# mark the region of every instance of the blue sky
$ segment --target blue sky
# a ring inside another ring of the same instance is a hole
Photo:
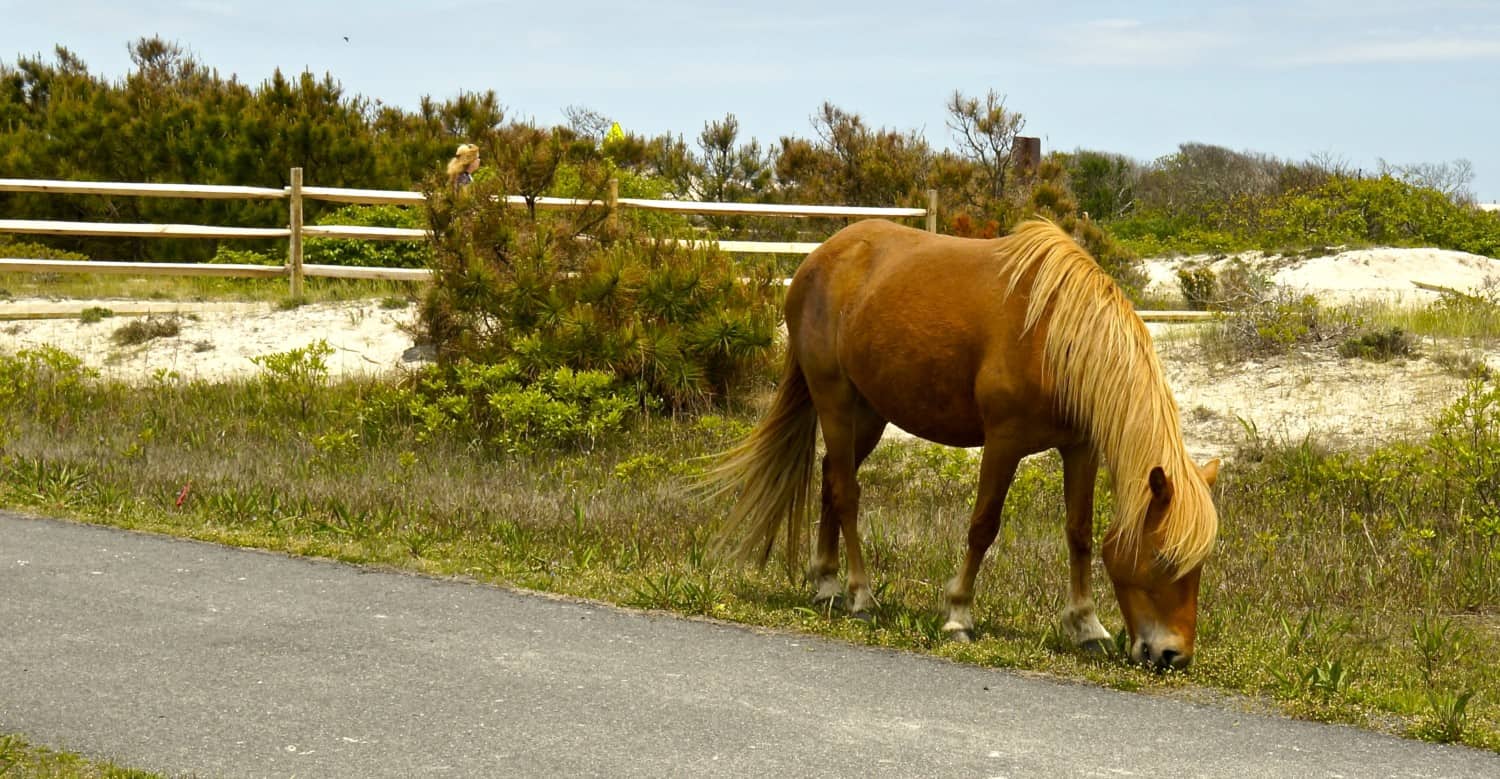
[[[129,2],[0,0],[0,58],[7,62],[65,45],[96,73],[115,79],[129,70],[128,42],[153,34],[178,43],[221,73],[257,85],[274,71],[331,73],[350,92],[411,108],[423,94],[442,99],[467,91],[494,89],[513,118],[562,124],[566,106],[587,107],[643,134],[673,132],[693,142],[705,123],[733,112],[747,137],[771,144],[781,135],[813,136],[810,117],[825,100],[880,127],[922,131],[935,147],[951,145],[944,104],[955,89],[975,98],[993,89],[1026,118],[1025,133],[1042,137],[1044,150],[1091,148],[1152,160],[1187,142],[1210,143],[1298,160],[1321,154],[1372,171],[1380,158],[1395,164],[1470,160],[1476,176],[1470,188],[1481,201],[1500,201],[1500,0],[1258,0],[1254,2],[925,2],[770,0],[724,3],[705,0],[525,2],[359,2],[184,0]]]

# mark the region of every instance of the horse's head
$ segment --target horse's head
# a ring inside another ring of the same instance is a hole
[[[1203,501],[1174,500],[1177,489],[1160,466],[1152,469],[1147,479],[1151,494],[1141,529],[1132,544],[1119,533],[1111,533],[1103,543],[1102,558],[1113,585],[1131,640],[1130,659],[1161,670],[1185,668],[1193,658],[1202,554],[1192,555],[1187,562],[1171,554],[1176,540],[1171,535],[1201,518],[1186,518],[1176,525],[1167,521],[1174,511],[1215,512],[1211,500],[1207,500],[1207,489],[1216,479],[1220,461],[1213,460],[1186,478],[1201,477]],[[1216,527],[1216,516],[1209,516],[1209,527]],[[1181,485],[1193,489],[1200,485]]]

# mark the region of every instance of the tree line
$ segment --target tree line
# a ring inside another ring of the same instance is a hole
[[[917,131],[870,126],[859,114],[825,102],[812,115],[810,137],[784,136],[769,144],[743,137],[734,114],[708,121],[690,141],[681,134],[609,135],[610,118],[583,107],[569,108],[564,124],[546,128],[511,118],[493,90],[440,100],[425,96],[414,111],[346,92],[332,75],[275,73],[255,86],[221,75],[174,43],[152,37],[130,43],[133,70],[115,82],[93,74],[79,57],[59,45],[51,58],[21,57],[12,65],[0,63],[0,174],[6,177],[284,187],[291,167],[303,167],[307,181],[319,186],[415,190],[430,184],[458,142],[476,142],[515,194],[568,194],[567,151],[586,146],[602,152],[621,179],[621,195],[743,202],[926,206],[926,190],[939,190],[942,232],[980,236],[1000,234],[1024,216],[1039,213],[1064,223],[1111,269],[1128,266],[1131,252],[1111,239],[1110,230],[1159,242],[1177,232],[1255,230],[1259,213],[1292,196],[1364,176],[1328,156],[1297,162],[1205,144],[1184,144],[1175,153],[1149,163],[1098,150],[1051,151],[1038,168],[1017,167],[1014,140],[1025,131],[1025,118],[993,90],[976,97],[953,92],[946,105],[952,148],[935,148]],[[277,226],[285,222],[285,205],[273,202],[0,194],[0,216],[11,218]],[[211,242],[134,239],[58,238],[48,243],[100,259],[208,259],[218,250]],[[1472,174],[1464,161],[1412,166],[1386,166],[1369,176],[1462,203]],[[703,220],[699,226],[765,239],[827,235],[838,223],[727,217]],[[314,221],[331,206],[311,202],[308,217]],[[1247,233],[1229,242],[1255,243]]]

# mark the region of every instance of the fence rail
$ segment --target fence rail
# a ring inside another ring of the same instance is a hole
[[[0,271],[256,277],[287,276],[293,295],[300,295],[304,276],[415,281],[430,278],[429,270],[312,265],[302,263],[302,239],[315,237],[356,240],[423,241],[429,233],[422,229],[334,225],[302,225],[303,200],[370,205],[421,205],[426,199],[423,192],[302,186],[302,169],[293,168],[287,188],[237,186],[13,179],[0,179],[0,192],[207,199],[288,200],[288,227],[268,228],[179,224],[133,224],[43,220],[0,219],[0,234],[89,236],[94,237],[240,239],[287,239],[287,261],[283,266],[109,261],[65,262],[0,257]],[[618,198],[612,185],[607,201],[547,197],[535,198],[535,207],[552,210],[604,206],[612,209],[635,209],[682,214],[766,216],[796,218],[825,217],[926,218],[926,229],[936,232],[937,192],[928,191],[928,208],[726,203]],[[773,242],[728,240],[684,241],[692,246],[712,244],[733,253],[807,254],[820,245],[816,242]],[[529,204],[523,196],[507,196],[506,203],[517,207]]]

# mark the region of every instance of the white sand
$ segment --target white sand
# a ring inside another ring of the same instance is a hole
[[[1378,248],[1348,251],[1312,258],[1298,258],[1249,252],[1236,255],[1195,255],[1178,258],[1148,260],[1142,265],[1149,279],[1146,291],[1181,299],[1177,270],[1184,267],[1207,266],[1219,272],[1238,260],[1256,269],[1278,286],[1315,295],[1324,303],[1335,304],[1361,299],[1416,305],[1430,303],[1438,298],[1440,294],[1418,288],[1413,282],[1442,286],[1468,293],[1480,291],[1500,282],[1500,260],[1452,250]]]
[[[403,357],[414,344],[406,329],[414,318],[415,308],[384,309],[372,301],[330,304],[310,304],[291,310],[279,310],[268,304],[238,304],[204,307],[184,304],[187,313],[176,315],[181,328],[178,336],[153,339],[135,346],[118,346],[110,336],[131,318],[115,316],[87,325],[76,318],[0,321],[0,352],[10,353],[48,343],[78,356],[105,376],[135,380],[150,379],[162,371],[174,373],[182,380],[213,380],[253,374],[260,370],[253,357],[307,347],[322,339],[334,350],[326,359],[331,376],[386,373],[410,364]],[[122,301],[72,301],[74,310],[89,306],[126,308]],[[0,318],[10,309],[36,309],[38,301],[0,302]]]
[[[1307,437],[1334,445],[1377,443],[1418,430],[1462,392],[1463,381],[1440,367],[1430,358],[1449,345],[1424,344],[1424,357],[1381,364],[1342,359],[1326,353],[1283,356],[1261,362],[1217,366],[1202,359],[1184,325],[1152,325],[1157,346],[1182,412],[1185,438],[1191,452],[1200,457],[1232,455],[1248,428],[1267,439],[1299,441]],[[118,317],[87,325],[75,319],[0,321],[0,353],[49,343],[77,355],[107,376],[146,381],[161,371],[173,372],[183,380],[214,380],[258,372],[252,357],[307,346],[322,338],[335,350],[328,360],[331,376],[390,373],[411,367],[413,308],[386,310],[370,303],[310,304],[285,312],[264,304],[240,304],[183,316],[181,334],[129,347],[116,346],[109,337],[125,320]],[[1437,297],[1410,284],[1414,280],[1473,292],[1500,276],[1500,261],[1459,252],[1425,249],[1373,249],[1302,260],[1251,256],[1277,283],[1313,294],[1330,303],[1366,297],[1421,305]],[[1146,262],[1146,269],[1162,293],[1177,296],[1176,270],[1185,263],[1224,264],[1225,258],[1192,257]],[[17,309],[38,306],[39,301],[0,302],[0,318]],[[111,301],[72,302],[76,310],[86,305],[124,306]],[[1500,365],[1500,354],[1476,354],[1494,365]]]

